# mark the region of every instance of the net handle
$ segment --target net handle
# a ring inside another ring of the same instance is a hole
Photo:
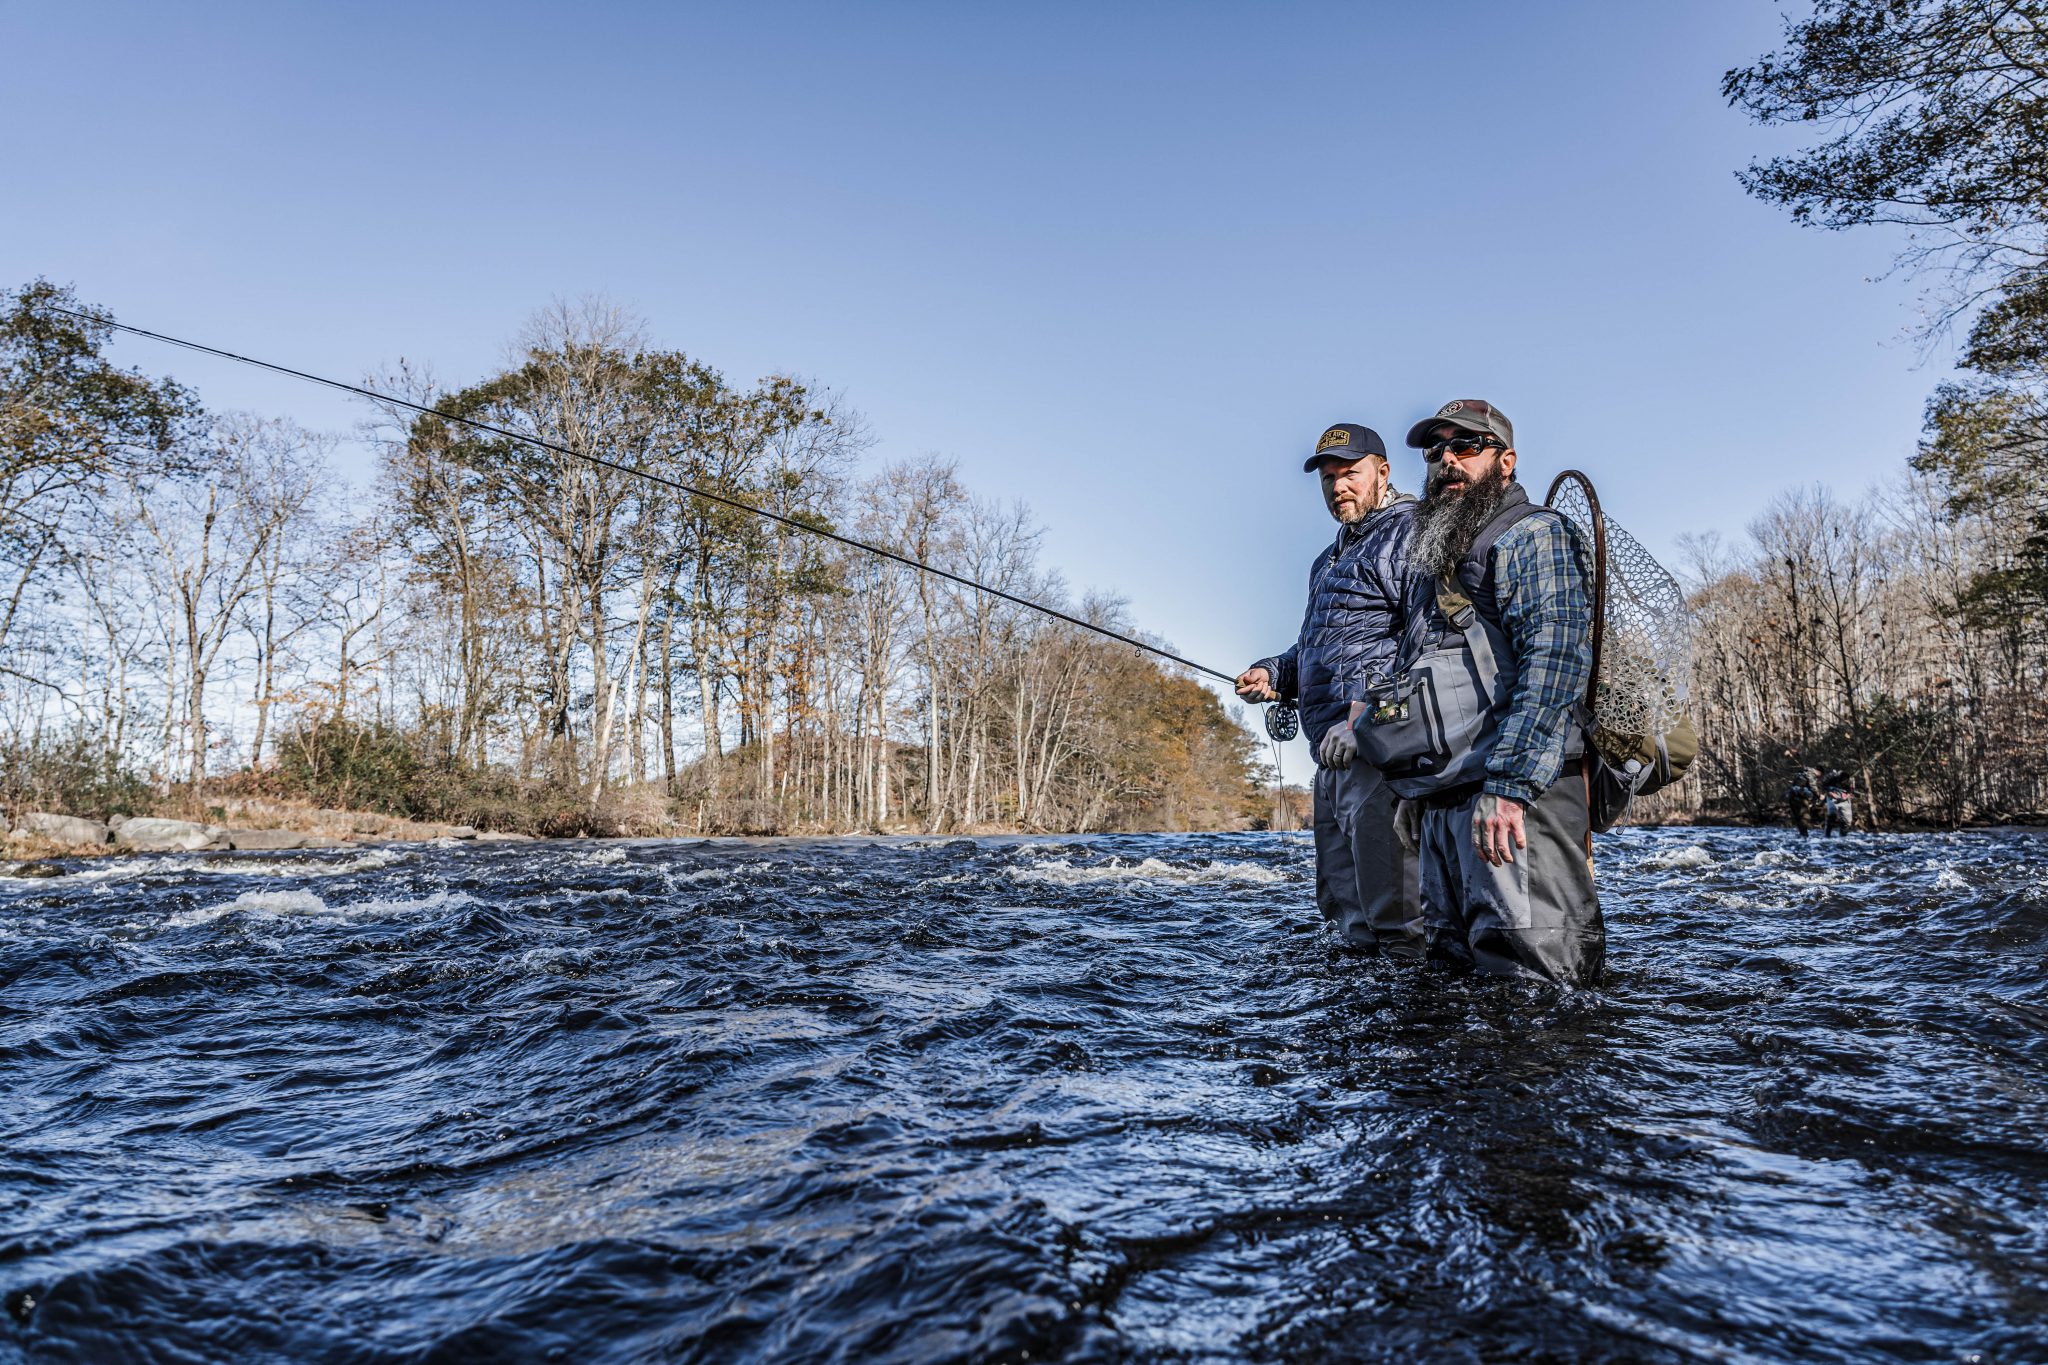
[[[1594,556],[1592,594],[1592,657],[1586,696],[1589,711],[1596,699],[1604,633],[1606,586],[1607,537],[1604,516],[1591,481],[1583,472],[1568,468],[1557,475],[1546,494],[1545,505],[1555,508],[1561,490],[1574,483],[1581,487],[1588,504],[1592,525]],[[1593,855],[1592,808],[1592,734],[1584,735],[1580,769],[1588,812],[1588,822],[1584,840],[1584,852],[1590,869]]]

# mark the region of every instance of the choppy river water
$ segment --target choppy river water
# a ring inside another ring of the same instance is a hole
[[[1774,831],[1625,831],[1600,842],[1613,974],[1605,989],[1563,995],[1332,953],[1314,917],[1306,836],[508,845],[115,860],[51,881],[0,880],[0,1356],[54,1361],[773,1360],[2048,1360],[2048,840],[2020,835],[1854,837],[1823,845]]]

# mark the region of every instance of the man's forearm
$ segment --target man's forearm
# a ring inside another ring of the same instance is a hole
[[[1532,518],[1526,537],[1501,557],[1498,574],[1506,590],[1502,608],[1503,625],[1516,666],[1516,677],[1482,790],[1530,804],[1561,776],[1569,735],[1591,679],[1591,604],[1575,546],[1560,525],[1534,523]]]
[[[1562,775],[1575,700],[1561,704],[1540,695],[1525,669],[1517,679],[1489,762],[1482,791],[1532,804]]]

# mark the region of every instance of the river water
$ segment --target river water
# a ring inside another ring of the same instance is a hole
[[[1803,844],[1786,832],[1661,830],[1604,836],[1598,866],[1611,932],[1609,984],[1579,993],[1466,979],[1331,951],[1315,920],[1306,836],[480,845],[98,861],[58,880],[0,880],[0,1357],[55,1361],[776,1360],[2048,1360],[2048,840],[2024,835],[1868,836]]]

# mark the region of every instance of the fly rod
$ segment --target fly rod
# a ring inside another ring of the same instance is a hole
[[[876,544],[853,538],[733,497],[696,487],[677,479],[466,416],[446,412],[390,394],[201,343],[115,321],[109,316],[50,305],[51,311],[128,334],[305,381],[337,391],[429,416],[635,477],[772,521],[906,566],[1042,614],[1234,685],[1234,677],[1138,639],[1047,605],[1007,592]]]

